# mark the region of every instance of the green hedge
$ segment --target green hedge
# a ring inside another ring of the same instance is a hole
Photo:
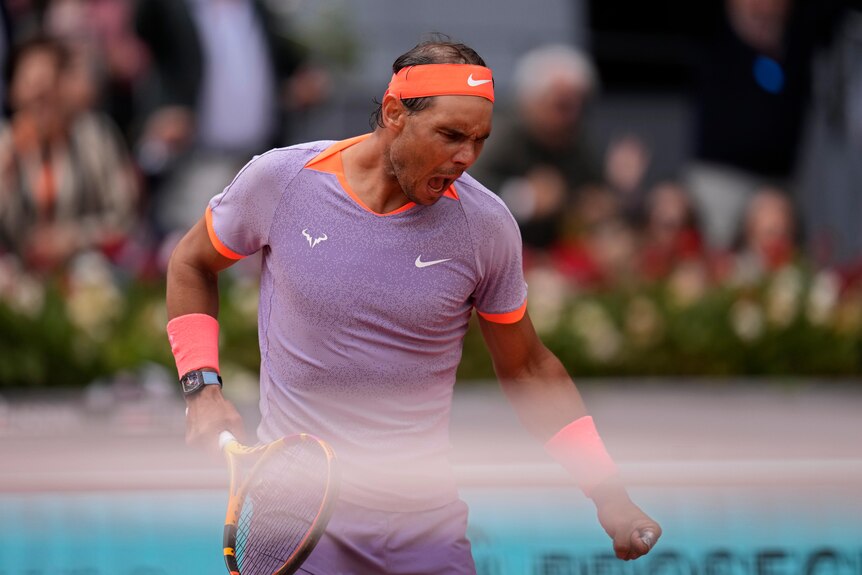
[[[862,376],[862,290],[839,292],[833,276],[809,274],[798,268],[788,268],[753,285],[687,290],[681,282],[592,293],[573,293],[558,285],[543,290],[542,281],[531,282],[530,313],[544,342],[576,376],[739,376],[743,375],[822,376]],[[79,386],[123,372],[133,372],[152,361],[174,370],[164,330],[166,319],[163,282],[129,283],[122,289],[103,273],[94,279],[38,284],[30,280],[0,289],[0,384],[4,387]],[[222,368],[253,374],[259,366],[256,323],[257,286],[251,281],[225,278],[221,284]],[[476,325],[470,326],[459,374],[460,379],[488,379],[494,372]]]

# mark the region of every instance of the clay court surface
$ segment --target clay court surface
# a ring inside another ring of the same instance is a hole
[[[862,384],[858,382],[835,383],[806,380],[798,382],[634,381],[596,381],[583,384],[583,394],[610,451],[619,463],[628,481],[635,485],[692,484],[834,483],[862,488]],[[216,487],[226,481],[220,459],[190,450],[183,442],[183,404],[175,396],[127,398],[94,407],[75,395],[52,397],[10,397],[0,415],[0,456],[5,463],[0,470],[0,491]],[[453,461],[463,485],[566,482],[566,477],[521,428],[495,383],[457,387],[452,422]],[[255,406],[251,403],[242,407],[249,423],[254,420]]]

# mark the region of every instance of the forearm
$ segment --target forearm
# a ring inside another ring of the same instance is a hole
[[[541,440],[550,454],[569,471],[576,482],[595,505],[599,521],[614,542],[614,550],[620,559],[634,559],[648,553],[661,535],[661,527],[632,502],[612,460],[606,451],[593,425],[578,391],[561,362],[542,345],[533,349],[522,369],[501,378],[504,389],[525,427]]]
[[[562,363],[544,345],[536,334],[527,315],[520,321],[510,325],[501,325],[480,319],[480,325],[492,356],[496,372],[504,390],[525,428],[541,441],[548,452],[570,472],[587,495],[595,488],[617,474],[616,466],[608,454],[578,391]]]
[[[169,320],[179,316],[194,313],[203,313],[214,317],[218,317],[219,302],[218,281],[217,274],[176,257],[171,258],[168,268],[166,300],[167,312]]]
[[[172,255],[168,268],[166,301],[169,321],[167,330],[180,378],[192,370],[203,369],[219,371],[218,344],[218,324],[215,318],[218,313],[218,273],[232,262],[219,256],[209,242],[204,221],[199,221],[180,242]],[[217,451],[217,435],[226,428],[239,437],[243,436],[242,420],[234,406],[224,398],[219,385],[207,385],[187,396],[186,441],[212,451]]]
[[[168,264],[166,302],[168,319],[192,313],[203,313],[217,318],[219,308],[218,273],[231,263],[219,258],[209,242],[204,221],[199,221],[179,243],[175,249]]]
[[[511,380],[503,387],[525,427],[545,445],[546,450],[572,474],[587,496],[591,498],[599,509],[609,504],[616,505],[630,501],[625,488],[619,479],[616,466],[606,451],[583,402],[579,392],[561,363],[555,356],[543,348],[536,361],[517,378]]]
[[[511,373],[498,373],[503,390],[525,428],[539,440],[545,442],[568,424],[586,415],[587,411],[578,389],[562,364],[554,355],[543,346],[539,346],[531,355],[531,359],[519,370]]]
[[[205,221],[200,220],[178,244],[171,257],[168,268],[166,303],[169,321],[166,328],[180,377],[196,369],[210,368],[218,372],[218,336],[219,328],[217,320],[219,303],[218,284],[218,273],[233,262],[219,255],[212,245],[207,234]]]

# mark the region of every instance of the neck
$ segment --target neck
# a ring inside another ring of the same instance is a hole
[[[382,130],[376,130],[369,138],[343,151],[342,160],[345,177],[353,191],[367,207],[377,213],[382,214],[396,210],[409,202],[394,174],[388,155],[389,142]]]

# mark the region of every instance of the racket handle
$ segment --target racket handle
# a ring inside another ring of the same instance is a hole
[[[237,441],[234,435],[230,431],[224,430],[219,435],[219,449],[224,450],[227,445],[232,442],[236,442]]]

